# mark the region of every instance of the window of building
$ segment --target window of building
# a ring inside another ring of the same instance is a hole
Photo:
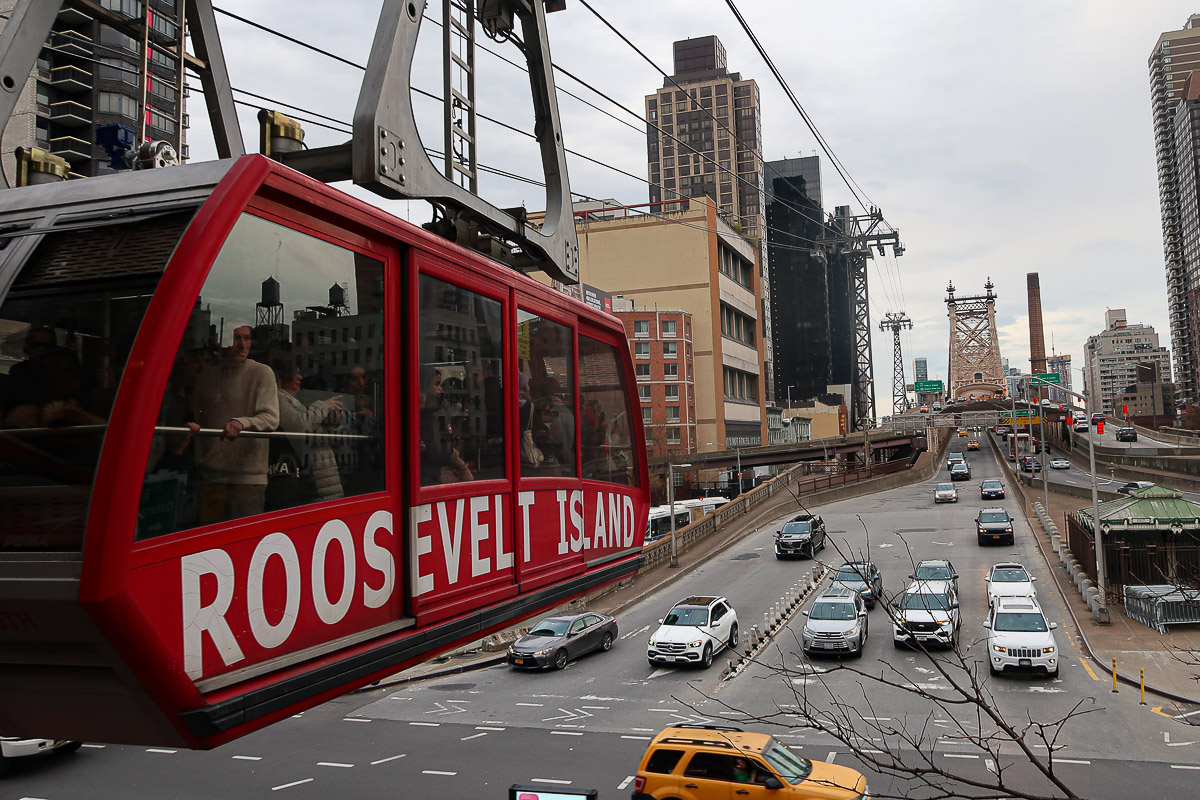
[[[678,364],[664,364],[664,378],[668,380],[678,380]]]
[[[102,80],[119,81],[131,85],[137,85],[140,72],[137,66],[124,60],[113,58],[101,58],[98,68],[98,75]]]
[[[650,346],[648,342],[634,342],[634,352],[635,358],[644,359],[648,359],[650,356]]]
[[[650,385],[639,385],[638,388],[639,400],[644,403],[650,403],[652,398],[651,394],[652,388]]]
[[[97,99],[97,111],[100,113],[117,115],[126,117],[130,119],[136,119],[138,115],[138,104],[133,98],[120,93],[110,92],[99,92]]]
[[[650,364],[639,364],[635,364],[635,370],[636,376],[639,381],[650,380],[651,374],[651,368]]]
[[[663,355],[664,359],[676,359],[678,355],[678,343],[674,342],[664,342],[663,347]]]
[[[677,323],[673,320],[664,320],[661,324],[661,336],[664,338],[672,338],[676,336],[676,329]]]
[[[678,444],[681,442],[680,431],[679,427],[667,427],[667,444]]]
[[[341,370],[323,366],[309,370],[304,333],[327,328],[329,317],[304,310],[328,307],[330,285],[351,287],[346,296],[348,313],[357,318],[371,317],[383,325],[383,309],[383,264],[366,256],[249,214],[243,214],[228,236],[206,280],[185,333],[160,408],[157,425],[171,430],[193,421],[201,427],[198,436],[183,441],[174,433],[157,434],[152,441],[136,536],[143,539],[274,510],[380,491],[385,487],[384,434],[384,358]],[[276,278],[286,289],[291,325],[275,330],[256,329],[247,313],[261,299],[264,278]],[[234,418],[247,420],[242,430],[281,432],[283,436],[223,438],[224,427]],[[210,320],[225,319],[226,351],[207,336]],[[264,252],[273,256],[269,265],[258,258]]]
[[[678,400],[679,396],[679,386],[664,386],[664,392],[666,401]]]
[[[634,336],[637,337],[649,337],[649,320],[635,320],[633,324]]]
[[[668,405],[666,408],[666,419],[668,423],[672,422],[677,423],[680,421],[680,406],[676,405]]]
[[[649,425],[653,423],[653,409],[649,406],[643,406],[641,410],[643,423],[645,425]]]

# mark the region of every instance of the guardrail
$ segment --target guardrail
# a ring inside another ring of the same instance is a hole
[[[745,493],[695,522],[676,531],[676,552],[682,552],[694,543],[738,520],[753,509],[764,504],[780,492],[789,491],[800,497],[855,484],[904,471],[911,467],[906,458],[858,469],[813,476],[803,475],[804,465],[800,465]],[[667,534],[643,549],[644,570],[670,558],[672,538]]]

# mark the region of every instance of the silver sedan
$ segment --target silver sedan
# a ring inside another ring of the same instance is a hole
[[[547,668],[564,669],[570,660],[596,650],[609,651],[617,637],[617,625],[613,616],[593,612],[571,615],[557,615],[540,620],[510,646],[507,653],[507,663],[516,668],[539,669]]]

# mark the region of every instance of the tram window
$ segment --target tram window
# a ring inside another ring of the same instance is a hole
[[[203,525],[384,489],[383,265],[380,261],[249,214],[243,214],[224,243],[191,313],[160,408],[140,503],[137,537],[143,539]],[[364,323],[372,324],[378,338],[351,342],[337,332]],[[372,345],[363,361],[345,359],[346,352]]]
[[[580,437],[583,478],[634,486],[638,485],[638,473],[631,444],[629,421],[631,412],[629,388],[615,347],[581,335],[579,339],[580,381]]]
[[[521,458],[523,476],[576,476],[576,437],[574,383],[573,333],[571,328],[523,310],[518,310],[518,351],[521,355],[519,381],[520,385],[519,406],[522,435]]]
[[[428,485],[505,478],[506,468],[503,339],[504,328],[501,302],[428,275],[420,276],[420,388],[419,392],[421,484]]]
[[[111,409],[138,327],[165,266],[194,213],[190,210],[109,224],[101,221],[85,230],[67,230],[47,234],[22,269],[0,308],[0,510],[0,551],[27,550],[80,551],[94,476]]]

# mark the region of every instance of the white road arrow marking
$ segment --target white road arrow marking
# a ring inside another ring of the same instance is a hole
[[[424,713],[443,715],[460,713],[464,713],[465,709],[454,706],[455,707],[448,707],[439,702],[435,701],[436,709],[427,711]]]
[[[567,720],[572,720],[594,716],[592,714],[581,709],[576,709],[572,711],[560,707],[558,709],[563,715],[543,719],[542,721]]]

